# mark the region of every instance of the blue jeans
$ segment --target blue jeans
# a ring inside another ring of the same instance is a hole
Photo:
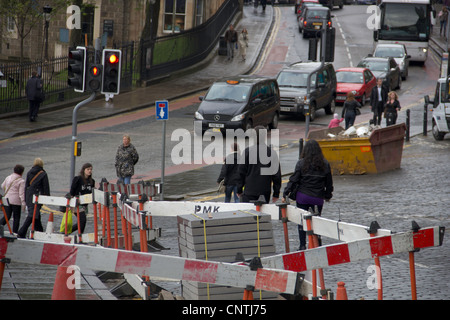
[[[233,185],[229,185],[231,186],[226,186],[225,193],[225,203],[230,203],[231,201],[231,195],[233,191],[234,193],[234,202],[237,203],[239,202],[239,199],[237,195],[237,186]]]
[[[130,184],[131,182],[131,176],[126,176],[128,177],[120,177],[117,182],[120,183],[126,184]]]

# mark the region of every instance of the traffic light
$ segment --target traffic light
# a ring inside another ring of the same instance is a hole
[[[104,49],[102,57],[103,71],[103,77],[101,94],[107,93],[119,94],[120,90],[121,64],[121,50],[113,49]]]
[[[324,58],[325,62],[333,62],[334,60],[335,46],[335,28],[333,27],[331,28],[326,28],[325,31],[326,35],[325,36],[325,56]]]
[[[95,92],[96,92],[100,91],[101,87],[102,79],[102,69],[103,69],[102,65],[98,64],[90,64],[87,69],[86,84],[86,91]]]
[[[86,59],[86,48],[79,46],[74,50],[69,50],[68,69],[68,85],[74,88],[74,91],[79,92],[85,92],[85,81]]]
[[[312,38],[310,39],[309,40],[308,58],[309,61],[317,61],[317,45],[318,39],[316,38]]]

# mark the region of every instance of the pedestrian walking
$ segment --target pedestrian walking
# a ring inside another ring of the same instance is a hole
[[[12,229],[13,233],[18,233],[22,208],[25,209],[25,181],[22,177],[24,170],[24,166],[17,164],[14,168],[12,174],[5,178],[1,186],[4,191],[3,198],[3,202],[6,214],[8,220],[9,222],[12,216],[14,221]],[[0,221],[0,225],[5,225],[7,220],[3,217]]]
[[[292,174],[286,187],[283,193],[283,203],[288,197],[293,200],[296,200],[297,207],[307,211],[311,209],[320,216],[322,212],[324,201],[328,201],[332,198],[333,186],[333,182],[330,165],[324,157],[320,146],[317,141],[312,139],[307,141],[302,151],[301,156],[296,165],[294,173]],[[303,229],[302,225],[298,226],[300,242],[300,250],[306,250],[306,233]]]
[[[256,143],[244,150],[242,162],[239,166],[239,181],[237,187],[237,192],[242,202],[248,202],[259,199],[260,195],[264,196],[266,203],[270,203],[271,188],[273,188],[272,203],[278,200],[281,187],[281,175],[280,162],[277,154],[273,149],[266,145],[265,141],[260,137],[268,131],[262,126],[258,126],[254,129],[256,134]]]
[[[353,126],[356,118],[356,115],[360,114],[359,108],[360,109],[361,108],[361,104],[357,101],[356,101],[353,93],[352,92],[348,92],[347,94],[347,98],[344,104],[342,112],[342,116],[345,120],[345,129],[347,129],[352,126]]]
[[[440,26],[440,33],[441,37],[443,32],[444,37],[446,37],[446,32],[448,20],[448,11],[446,6],[444,5],[438,15],[439,16]]]
[[[38,76],[36,71],[32,71],[32,76],[27,82],[25,90],[26,94],[27,100],[29,100],[29,122],[35,122],[38,115],[40,104],[44,100],[42,81]]]
[[[268,0],[260,0],[260,2],[262,6],[263,12],[265,12],[267,1]]]
[[[35,195],[50,195],[50,189],[48,176],[44,168],[44,164],[41,158],[36,158],[33,163],[33,167],[28,171],[25,183],[25,200],[28,211],[28,215],[18,233],[18,238],[25,238],[27,232],[29,227],[33,221],[34,210],[36,206],[35,219],[35,231],[43,232],[43,227],[42,227],[40,210],[42,206],[41,204],[34,204],[33,199]]]
[[[341,122],[345,119],[343,118],[339,118],[339,114],[338,113],[334,113],[333,119],[331,119],[329,124],[328,127],[329,128],[339,127]]]
[[[388,93],[388,99],[385,105],[384,112],[384,116],[386,120],[386,126],[395,125],[398,115],[398,111],[400,111],[401,107],[399,102],[397,93],[393,91],[392,91]]]
[[[82,167],[78,176],[74,177],[71,187],[70,191],[70,195],[73,197],[92,193],[95,186],[95,181],[92,177],[92,173],[93,167],[91,163],[85,163]],[[79,210],[80,218],[80,229],[81,233],[84,233],[86,222],[86,216],[88,212],[88,208],[87,204],[81,206],[81,210]],[[72,226],[72,232],[78,230],[78,226],[77,223]],[[77,212],[73,210],[74,213],[77,214]]]
[[[232,24],[230,24],[229,28],[226,32],[224,38],[227,44],[227,56],[228,60],[230,60],[234,58],[234,48],[237,43],[238,39],[238,35]]]
[[[240,48],[240,52],[242,57],[242,61],[246,61],[246,56],[248,44],[248,32],[246,28],[243,28],[240,34],[239,41]]]
[[[119,179],[118,182],[125,184],[130,184],[131,178],[134,174],[134,167],[139,160],[139,156],[137,151],[135,147],[131,143],[131,139],[129,135],[123,135],[123,143],[118,147],[116,155],[115,162],[116,173]]]
[[[219,176],[217,181],[220,185],[220,181],[224,180],[225,190],[225,203],[231,202],[231,198],[232,192],[234,195],[234,201],[235,203],[239,202],[239,198],[237,194],[237,187],[239,180],[239,173],[238,171],[239,165],[238,161],[239,157],[239,149],[237,143],[233,143],[232,147],[232,152],[226,157]]]
[[[373,124],[376,125],[380,125],[381,123],[382,114],[384,109],[384,105],[387,100],[387,91],[385,87],[383,85],[383,79],[378,77],[377,81],[377,85],[373,88],[371,92],[370,101],[371,109],[373,113]]]

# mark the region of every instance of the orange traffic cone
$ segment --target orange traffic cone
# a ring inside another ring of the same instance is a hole
[[[75,286],[71,282],[69,278],[73,275],[74,271],[70,272],[68,267],[62,266],[58,266],[57,272],[56,274],[54,286],[51,299],[54,300],[76,300],[76,295]]]
[[[54,219],[53,212],[50,212],[49,218],[47,223],[46,232],[47,233],[53,233],[53,224],[54,220],[52,219]]]
[[[72,268],[72,272],[68,269],[71,267],[59,265],[57,271],[53,290],[51,300],[76,300],[76,296],[75,285],[73,285],[71,277],[72,277],[75,271]],[[70,243],[71,240],[69,236],[64,238],[65,243]]]
[[[338,286],[336,294],[336,300],[348,300],[347,295],[346,289],[345,287],[345,283],[343,282],[338,282],[337,284]]]

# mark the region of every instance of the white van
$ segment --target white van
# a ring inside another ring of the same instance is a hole
[[[446,82],[446,78],[440,78],[437,83],[434,100],[430,100],[428,95],[424,97],[426,105],[432,104],[432,131],[433,137],[437,140],[443,140],[445,135],[450,132],[450,98],[449,87],[450,77]]]

